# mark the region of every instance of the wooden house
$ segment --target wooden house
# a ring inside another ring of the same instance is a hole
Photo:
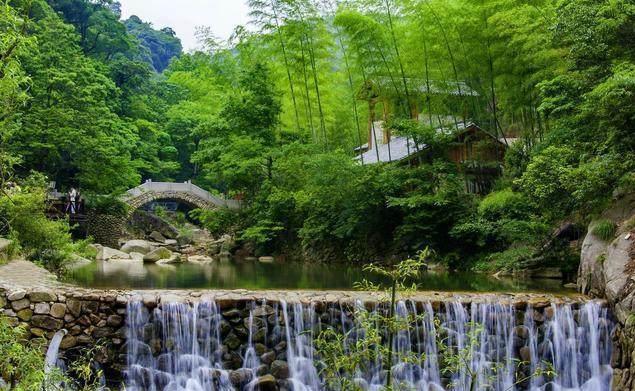
[[[478,194],[484,194],[490,191],[496,179],[501,176],[505,153],[512,140],[499,139],[489,132],[482,129],[473,122],[466,125],[461,125],[458,130],[450,130],[439,127],[438,132],[448,134],[450,139],[447,155],[448,159],[456,164],[459,170],[464,173],[466,180],[466,191]],[[424,158],[429,151],[429,146],[424,144],[417,145],[413,139],[403,136],[395,136],[385,137],[392,132],[384,130],[384,125],[382,121],[378,121],[373,124],[372,131],[372,138],[375,142],[357,150],[361,153],[355,158],[363,164],[391,163],[416,165],[420,158]]]

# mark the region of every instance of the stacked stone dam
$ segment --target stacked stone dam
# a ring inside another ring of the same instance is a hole
[[[371,310],[377,307],[381,295],[361,292],[247,291],[103,291],[84,289],[54,281],[41,270],[26,262],[15,262],[0,268],[0,312],[14,325],[23,325],[31,338],[50,338],[62,328],[68,331],[60,345],[62,358],[71,358],[83,347],[92,347],[101,341],[104,346],[97,358],[114,390],[125,381],[128,390],[324,390],[313,339],[320,330],[332,327],[348,335],[348,344],[364,332],[353,314],[359,303]],[[610,354],[621,356],[623,349],[611,347],[612,322],[604,303],[591,301],[583,297],[565,297],[525,294],[508,295],[419,292],[397,306],[397,316],[417,320],[394,336],[394,377],[418,390],[440,390],[454,383],[454,389],[467,390],[472,379],[481,389],[487,382],[492,390],[609,390],[612,376]],[[455,352],[469,350],[468,366],[452,373],[443,371],[439,341],[453,347]],[[386,380],[386,374],[372,362],[365,371],[347,375],[370,391]],[[539,376],[515,386],[519,373],[530,374],[544,366],[549,361],[557,374],[555,379]],[[416,365],[406,364],[404,359],[413,355],[425,359]],[[469,341],[478,327],[482,329],[473,348]],[[516,359],[525,362],[516,372]],[[480,374],[473,380],[471,373]]]
[[[528,389],[609,390],[611,382],[611,324],[606,309],[594,302],[577,305],[560,305],[543,303],[533,306],[481,303],[403,301],[397,305],[397,316],[412,319],[411,326],[397,333],[394,339],[393,381],[416,390],[523,390]],[[320,331],[330,326],[348,336],[345,343],[352,344],[365,332],[353,315],[357,304],[268,302],[264,301],[245,301],[226,306],[213,301],[193,303],[167,303],[151,310],[140,301],[128,304],[127,372],[126,383],[128,390],[326,390],[320,375],[320,363],[313,341]],[[387,379],[378,362],[371,362],[363,372],[345,374],[364,389],[379,389]],[[451,373],[443,370],[440,343],[446,344],[468,360],[466,366]],[[553,368],[558,376],[530,376],[539,372]],[[406,358],[415,356],[425,359],[417,364],[406,364]],[[478,343],[470,344],[470,338],[477,338]]]

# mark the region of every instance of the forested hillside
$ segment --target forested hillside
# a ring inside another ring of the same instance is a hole
[[[64,189],[74,185],[91,194],[116,194],[145,180],[191,180],[209,190],[245,200],[241,212],[200,212],[196,215],[213,233],[232,233],[259,254],[288,252],[315,260],[347,260],[359,262],[411,254],[428,246],[453,267],[503,270],[550,264],[575,269],[575,249],[550,239],[553,230],[566,222],[583,224],[616,192],[635,189],[635,2],[631,0],[482,0],[358,0],[354,1],[250,0],[252,27],[238,28],[227,43],[201,31],[202,51],[184,54],[172,29],[157,30],[137,17],[121,22],[117,4],[103,0],[2,0],[0,4],[0,146],[3,188],[9,181],[26,182],[37,171]],[[506,151],[504,160],[482,163],[476,155],[458,162],[448,157],[462,131],[474,123]],[[394,137],[403,137],[416,151],[416,158],[372,164],[356,158],[360,149],[379,147],[375,127],[380,123]],[[487,191],[468,191],[475,167],[497,173]],[[0,212],[19,220],[10,202],[2,202]]]

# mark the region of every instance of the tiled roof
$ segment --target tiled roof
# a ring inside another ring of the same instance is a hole
[[[384,163],[400,161],[421,151],[429,147],[425,144],[416,145],[413,139],[402,136],[393,136],[389,143],[384,144],[382,132],[383,128],[383,120],[375,122],[374,130],[379,147],[377,149],[374,142],[372,148],[355,158],[365,164],[375,164],[379,162]],[[466,124],[458,123],[455,128],[445,127],[439,127],[436,132],[443,133],[451,133],[457,130],[461,131],[475,125],[471,123]]]
[[[427,145],[419,145],[417,150],[417,146],[412,138],[408,138],[401,136],[392,137],[390,142],[386,144],[380,144],[378,149],[374,147],[368,151],[361,155],[356,157],[356,159],[361,161],[365,164],[374,164],[380,162],[394,162],[402,160],[422,150],[427,148]]]

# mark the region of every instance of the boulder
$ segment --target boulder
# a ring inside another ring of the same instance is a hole
[[[156,231],[152,231],[148,237],[156,242],[161,243],[165,243],[166,241],[166,239],[160,232]]]
[[[153,244],[145,240],[130,240],[121,247],[121,251],[128,254],[135,252],[135,253],[148,254],[156,248]]]
[[[258,258],[258,261],[261,263],[274,263],[275,261],[274,257],[270,256],[262,256]]]
[[[176,239],[179,246],[186,246],[194,243],[193,239],[191,235],[180,233]]]
[[[173,253],[169,250],[165,248],[161,247],[159,247],[148,253],[143,257],[143,261],[146,262],[151,263],[155,263],[161,260],[167,259],[171,258]]]
[[[29,330],[33,336],[34,335],[36,337],[43,337],[46,333],[46,331],[42,329],[33,327],[32,326]]]
[[[241,343],[240,339],[234,334],[232,333],[225,337],[224,343],[230,350],[234,350],[238,348],[241,344]]]
[[[234,371],[231,371],[229,376],[231,383],[235,386],[239,388],[252,380],[253,374],[251,370],[246,368],[242,368]]]
[[[606,298],[612,306],[615,314],[619,322],[624,323],[631,313],[635,311],[635,286],[632,282],[635,277],[635,226],[635,194],[629,194],[613,201],[612,206],[603,212],[599,219],[592,222],[589,226],[588,232],[582,244],[581,257],[577,281],[579,290],[592,296]],[[614,222],[618,228],[615,237],[612,241],[604,241],[594,233],[594,229],[600,220],[609,220]]]
[[[121,316],[113,314],[113,315],[108,316],[107,321],[107,325],[113,327],[119,327],[123,323],[123,319]]]
[[[120,259],[131,259],[128,253],[104,246],[99,249],[95,259],[99,260],[104,261]]]
[[[221,249],[221,248],[220,244],[214,243],[212,243],[207,246],[207,253],[212,256],[218,255],[220,253]]]
[[[65,269],[69,271],[72,271],[80,269],[89,265],[93,262],[92,261],[86,258],[77,255],[73,255],[70,261],[66,264],[65,265]]]
[[[254,386],[254,391],[275,391],[278,389],[276,380],[274,376],[270,375],[265,375],[256,379]]]
[[[276,355],[277,354],[273,351],[269,352],[267,352],[262,355],[261,356],[260,358],[263,363],[268,365],[275,361]]]
[[[279,360],[275,360],[271,365],[271,373],[275,378],[280,379],[287,379],[289,376],[289,369],[288,364],[284,361]]]
[[[96,243],[92,243],[88,245],[88,248],[92,249],[96,253],[98,253],[103,246],[103,245]]]
[[[169,265],[174,264],[181,263],[181,258],[180,254],[176,253],[173,253],[170,257],[166,259],[162,259],[156,262],[156,264],[163,265]]]
[[[136,252],[132,252],[129,254],[132,260],[142,261],[145,255],[145,254],[140,253]]]
[[[221,245],[221,250],[220,248],[221,253],[230,253],[235,249],[236,245],[236,244],[233,238],[229,235],[223,235],[220,240],[223,242],[219,245]]]
[[[203,264],[207,264],[211,263],[215,260],[214,259],[210,257],[201,255],[192,255],[187,258],[188,262]]]
[[[213,239],[209,232],[207,230],[203,229],[196,229],[192,230],[192,240],[196,243],[200,243],[211,242]]]
[[[525,346],[520,348],[519,354],[521,361],[526,363],[531,362],[531,351],[529,347],[527,346]]]

